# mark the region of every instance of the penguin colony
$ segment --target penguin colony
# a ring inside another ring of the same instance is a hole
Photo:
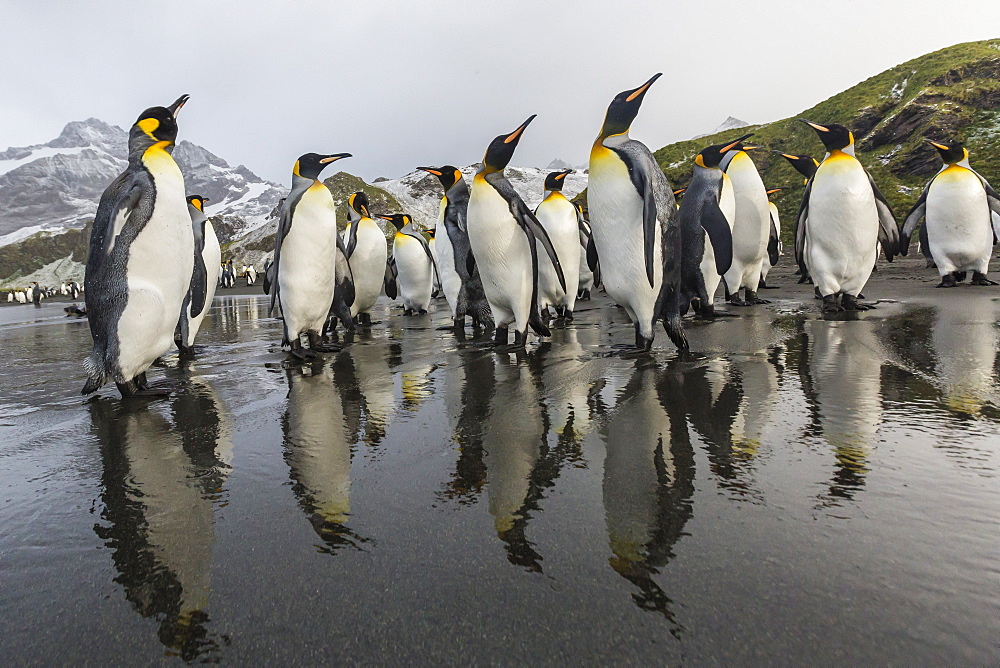
[[[782,251],[777,209],[752,160],[748,134],[704,149],[695,157],[690,185],[675,194],[647,146],[629,136],[629,130],[658,74],[636,88],[624,91],[612,99],[589,156],[588,213],[561,194],[566,169],[546,177],[544,199],[532,212],[506,178],[504,171],[534,117],[492,140],[470,187],[455,166],[419,167],[439,180],[442,190],[437,228],[425,233],[404,212],[375,216],[363,191],[349,196],[347,230],[340,236],[332,193],[318,178],[324,169],[350,153],[306,153],[293,163],[291,191],[282,203],[273,256],[261,271],[271,311],[283,319],[283,345],[299,360],[338,349],[336,328],[371,327],[371,310],[381,293],[402,300],[405,316],[426,313],[433,294],[444,294],[456,333],[464,333],[468,317],[475,333],[490,332],[497,350],[523,349],[529,332],[548,337],[551,320],[571,321],[575,304],[601,286],[634,324],[635,340],[621,354],[642,355],[651,348],[658,323],[679,350],[689,348],[681,317],[715,318],[715,296],[721,284],[727,302],[737,307],[768,303],[757,295]],[[84,395],[114,381],[123,397],[169,394],[170,386],[148,384],[147,368],[175,343],[183,355],[192,355],[199,326],[210,308],[216,285],[233,286],[236,273],[231,260],[223,264],[218,239],[204,212],[205,197],[185,192],[183,175],[171,155],[177,135],[177,115],[189,98],[185,94],[168,106],[145,109],[129,131],[129,166],[103,193],[94,224],[83,292],[93,341]],[[795,225],[795,257],[802,282],[813,282],[824,313],[871,308],[858,300],[881,252],[887,261],[907,253],[912,235],[920,228],[921,249],[937,265],[943,287],[953,287],[971,272],[973,285],[997,285],[987,278],[987,265],[1000,230],[1000,195],[969,165],[969,153],[960,143],[928,140],[945,164],[927,184],[901,229],[875,182],[855,156],[853,134],[843,126],[805,121],[827,149],[823,159],[781,153],[804,177],[805,191]],[[43,292],[37,284],[7,300],[38,303]],[[390,252],[377,217],[395,229]],[[242,267],[248,286],[256,283],[256,269]],[[73,283],[62,290],[77,295],[81,289]]]

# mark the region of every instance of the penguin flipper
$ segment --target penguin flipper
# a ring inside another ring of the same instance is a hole
[[[809,179],[806,184],[802,202],[798,213],[796,217],[795,240],[794,250],[796,262],[799,268],[799,273],[804,277],[809,276],[809,271],[806,266],[804,253],[805,249],[805,240],[807,229],[808,213],[809,201],[813,180]]]
[[[281,249],[284,239],[290,231],[293,213],[298,198],[293,199],[291,194],[286,199],[281,214],[278,227],[275,236],[275,243],[274,260],[271,267],[273,270],[273,278],[270,293],[271,298],[268,313],[273,314],[275,304],[278,299],[278,278],[280,267],[280,261]]]
[[[770,218],[769,235],[767,247],[768,259],[771,266],[775,266],[777,264],[779,257],[779,237],[776,223],[772,214]]]
[[[88,257],[88,266],[101,267],[111,252],[117,236],[128,223],[137,209],[143,209],[141,219],[147,221],[152,211],[152,198],[143,194],[156,191],[148,172],[143,171],[127,171],[120,175],[103,193],[96,213],[90,240],[90,253]]]
[[[386,294],[391,300],[395,300],[398,296],[397,281],[397,272],[394,258],[390,257],[387,261],[384,279],[384,289]]]
[[[352,256],[357,244],[357,232],[360,221],[353,221],[349,226],[349,238],[346,246],[345,253],[348,259]]]
[[[926,212],[926,200],[929,189],[933,179],[925,187],[919,199],[906,216],[900,236],[899,251],[902,256],[907,256],[911,239],[914,232],[924,217]],[[921,232],[921,241],[923,247],[923,232]],[[927,248],[923,248],[925,253]]]
[[[586,247],[588,268],[593,272],[599,271],[599,258],[597,249],[592,234],[588,239]]]
[[[711,202],[704,207],[701,219],[701,224],[710,239],[715,256],[716,268],[719,275],[723,275],[731,268],[733,256],[733,246],[732,231],[725,215],[716,202]]]
[[[899,229],[894,215],[888,202],[880,191],[871,175],[865,171],[875,197],[880,227],[878,238],[887,261],[892,262],[893,258],[900,253],[899,248],[900,244]]]
[[[349,308],[354,302],[356,294],[353,272],[349,260],[348,253],[341,236],[337,234],[337,245],[338,255],[335,270],[336,285],[335,292],[336,294],[339,290],[342,303]],[[335,301],[337,297],[335,293]]]
[[[525,233],[532,248],[533,263],[536,265],[533,270],[536,275],[535,282],[537,288],[537,255],[534,243],[536,239],[543,246],[552,263],[563,291],[567,289],[563,270],[557,254],[547,232],[511,185],[505,178],[489,182],[508,203],[510,214]]]

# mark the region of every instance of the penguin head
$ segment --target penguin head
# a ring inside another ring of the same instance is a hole
[[[679,201],[683,196],[686,190],[687,190],[687,186],[679,189],[673,190],[673,194],[675,198],[675,199]]]
[[[836,124],[822,125],[803,119],[799,119],[814,129],[826,148],[830,152],[846,149],[854,144],[854,138],[853,133],[843,126]]]
[[[190,206],[196,209],[200,212],[204,212],[204,203],[210,200],[209,199],[200,195],[192,195],[187,197],[187,201]]]
[[[487,174],[502,171],[508,164],[511,159],[524,130],[537,115],[533,114],[513,132],[496,137],[488,147],[483,160],[483,173]]]
[[[425,231],[429,241],[433,241],[435,237],[436,231],[436,227]]]
[[[932,146],[937,150],[945,164],[951,165],[960,162],[968,157],[968,152],[961,143],[956,141],[948,142],[938,142],[925,138],[924,141]]]
[[[371,218],[371,214],[369,212],[369,200],[367,196],[364,192],[360,191],[350,195],[348,201],[348,205],[358,216]]]
[[[815,159],[807,155],[797,155],[779,152],[775,151],[780,155],[786,159],[795,169],[807,179],[811,178],[818,168],[819,164]]]
[[[411,223],[411,217],[406,214],[394,214],[390,215],[379,215],[376,217],[387,221],[398,231],[402,230],[407,225]]]
[[[451,165],[447,165],[440,167],[417,167],[417,169],[431,174],[437,177],[446,192],[462,179],[462,174],[457,168]]]
[[[645,94],[649,88],[663,73],[657,73],[642,85],[637,88],[621,92],[614,98],[608,108],[602,128],[598,139],[603,139],[607,137],[626,133],[637,115]]]
[[[329,154],[329,155],[313,153],[308,153],[301,156],[296,162],[293,168],[293,174],[299,177],[316,180],[324,168],[329,164],[337,160],[344,158],[352,157],[350,153]]]
[[[174,103],[167,107],[158,106],[147,109],[139,115],[130,133],[130,139],[134,136],[146,138],[154,143],[165,142],[172,144],[175,140],[177,135],[176,116],[189,98],[189,95],[185,94],[178,98]]]
[[[561,191],[563,187],[565,178],[568,174],[573,173],[572,168],[549,173],[546,178],[544,184],[544,189],[547,191]]]
[[[752,132],[732,141],[723,144],[713,145],[702,150],[695,158],[695,164],[703,168],[718,168],[723,159],[728,152],[734,150],[743,150],[743,141],[752,136]]]

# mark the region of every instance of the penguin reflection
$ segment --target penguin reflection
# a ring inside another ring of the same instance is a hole
[[[493,355],[467,349],[460,349],[450,355],[443,369],[442,378],[444,400],[452,436],[459,449],[454,472],[438,496],[464,504],[475,503],[479,498],[486,483],[486,470],[483,441],[490,404],[496,384]]]
[[[845,321],[807,320],[804,325],[808,344],[803,386],[809,403],[814,412],[813,428],[833,448],[836,465],[830,484],[829,500],[850,499],[864,484],[871,444],[875,441],[881,419],[881,372],[883,356],[876,335],[873,323],[865,320]]]
[[[167,648],[167,654],[189,660],[212,657],[229,639],[209,632],[210,620],[206,610],[211,589],[210,581],[214,535],[214,504],[221,502],[231,456],[231,422],[209,384],[195,378],[187,391],[179,393],[172,403],[173,423],[150,407],[96,400],[89,404],[93,425],[101,444],[103,465],[102,518],[106,523],[94,529],[112,550],[112,558],[126,597],[140,615],[157,620],[159,641]]]
[[[332,553],[346,547],[358,547],[367,540],[358,536],[346,526],[350,516],[350,493],[351,443],[348,443],[341,396],[334,382],[332,371],[321,358],[311,365],[289,370],[287,374],[289,388],[287,409],[282,419],[285,455],[295,495],[317,534],[325,544],[321,551]]]
[[[939,301],[932,331],[932,344],[937,357],[936,372],[941,385],[942,401],[947,410],[961,416],[979,415],[988,404],[997,405],[997,389],[995,383],[995,362],[997,353],[998,335],[995,323],[996,313],[991,311],[986,312],[975,302],[971,303],[962,299],[948,299]]]
[[[360,400],[363,409],[362,440],[370,446],[378,446],[384,438],[395,409],[395,394],[393,369],[402,363],[401,347],[395,342],[371,341],[373,342],[358,342],[348,347],[341,353],[340,357],[349,357],[354,364],[349,365],[353,370],[349,392],[353,393]],[[338,386],[344,387],[340,382],[341,361],[337,363]]]
[[[547,490],[552,488],[566,463],[579,459],[579,446],[574,439],[559,438],[553,447],[548,442],[549,423],[543,400],[542,380],[538,371],[543,363],[540,356],[545,354],[541,350],[529,355],[522,355],[517,363],[506,356],[493,361],[493,356],[486,356],[493,368],[492,373],[469,378],[474,384],[486,381],[492,385],[488,411],[482,420],[481,431],[487,482],[488,507],[498,536],[504,543],[508,561],[532,572],[542,572],[541,557],[527,536],[528,523],[533,515],[541,510],[540,504]]]
[[[603,495],[609,541],[613,555],[608,562],[614,570],[638,588],[631,596],[639,608],[660,613],[675,625],[674,635],[678,630],[670,607],[672,602],[653,579],[674,555],[672,550],[692,512],[692,497],[694,489],[694,457],[683,412],[678,401],[682,391],[677,370],[667,370],[661,375],[654,364],[640,360],[628,382],[618,395],[616,403],[601,431],[606,444],[607,455],[604,464]]]

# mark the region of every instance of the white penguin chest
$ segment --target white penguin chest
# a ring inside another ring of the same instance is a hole
[[[942,239],[948,237],[959,243],[966,241],[975,242],[992,235],[988,202],[985,190],[979,178],[969,170],[954,165],[942,171],[934,180],[928,192],[926,204],[926,218],[929,236]]]
[[[847,250],[854,249],[859,253],[867,253],[873,248],[877,238],[879,223],[874,193],[867,175],[860,163],[852,156],[843,154],[830,157],[821,164],[814,178],[810,196],[808,215],[809,223],[808,232],[810,243],[821,243],[828,239],[837,246]]]

